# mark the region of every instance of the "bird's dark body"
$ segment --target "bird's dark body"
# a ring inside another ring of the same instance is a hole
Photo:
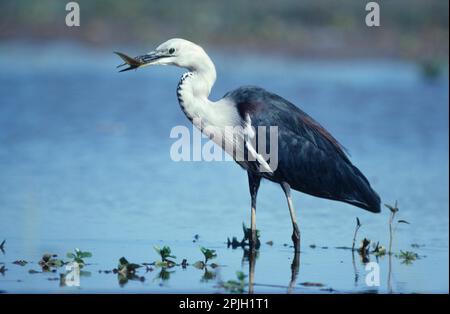
[[[295,190],[322,198],[345,202],[372,212],[380,212],[380,199],[378,195],[371,187],[367,179],[349,160],[343,148],[334,137],[330,134],[318,123],[304,112],[290,102],[279,96],[257,87],[245,86],[228,93],[224,96],[232,99],[243,121],[249,116],[253,127],[265,126],[268,133],[270,126],[278,126],[278,165],[274,173],[257,172],[257,162],[237,162],[251,173],[250,178],[258,175],[277,183],[286,182]]]

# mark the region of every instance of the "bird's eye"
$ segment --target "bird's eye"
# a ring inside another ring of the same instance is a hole
[[[169,51],[170,54],[172,54],[176,51],[175,50],[174,48],[170,48]]]

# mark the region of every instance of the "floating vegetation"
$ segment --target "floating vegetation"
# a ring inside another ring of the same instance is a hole
[[[170,258],[174,259],[177,257],[173,255],[171,255],[171,250],[169,246],[163,246],[163,248],[159,248],[158,246],[154,246],[155,251],[160,255],[161,259],[161,261],[155,262],[155,266],[164,267],[171,267],[176,265],[176,263],[172,260],[168,259]]]
[[[205,266],[208,262],[208,261],[217,257],[216,251],[214,250],[208,249],[204,247],[201,247],[200,249],[204,256],[204,260]]]
[[[415,260],[420,259],[419,255],[417,253],[410,251],[400,251],[400,254],[397,254],[396,257],[402,260],[402,264],[404,264],[408,265],[412,264]]]
[[[321,283],[311,282],[304,282],[302,283],[299,284],[306,287],[324,287],[325,285]]]
[[[235,249],[239,247],[245,247],[245,242],[243,240],[239,241],[238,242],[237,237],[232,237],[232,239],[231,241],[228,237],[227,242],[227,247],[233,247],[231,248]]]
[[[361,241],[361,244],[357,251],[360,255],[362,259],[363,263],[365,263],[369,262],[370,246],[371,241],[369,239],[365,238]]]
[[[268,244],[266,245],[273,246],[274,242],[271,240],[270,240],[265,243]]]
[[[7,240],[3,240],[0,244],[0,251],[3,253],[5,253],[4,248],[6,241]]]
[[[125,257],[121,257],[119,260],[119,263],[117,269],[115,270],[119,273],[125,274],[126,273],[135,273],[137,269],[141,267],[141,265],[133,263],[128,262],[128,261]]]
[[[379,242],[377,242],[375,246],[374,244],[374,248],[372,252],[376,257],[380,257],[386,255],[386,251],[387,252],[385,247],[379,244]]]
[[[120,257],[119,262],[117,269],[113,269],[113,273],[116,273],[118,276],[119,286],[123,286],[130,280],[132,280],[145,281],[145,277],[141,276],[141,277],[136,275],[137,269],[141,267],[141,265],[133,263],[131,263],[124,257]]]
[[[235,249],[239,247],[245,248],[246,246],[250,246],[250,240],[252,235],[252,231],[251,228],[247,228],[244,222],[243,225],[243,230],[244,236],[243,234],[243,239],[240,241],[237,240],[237,237],[232,237],[231,241],[229,237],[227,240],[227,246],[232,248]],[[259,249],[261,243],[259,237],[260,239],[260,230],[256,228],[256,238],[255,249]]]
[[[315,249],[317,246],[315,244],[311,244],[310,247],[310,248]]]
[[[43,273],[41,271],[37,271],[33,269],[31,269],[27,272],[30,274],[32,274]]]
[[[193,266],[199,269],[202,269],[208,266],[213,267],[211,268],[215,268],[219,265],[213,263],[210,265],[208,265],[208,261],[213,259],[217,257],[216,251],[211,249],[208,249],[204,247],[199,248],[204,256],[204,260],[202,261],[198,261],[193,264]]]
[[[26,266],[24,265],[28,264],[28,262],[24,260],[17,260],[13,262],[13,264],[21,266]]]
[[[359,253],[364,263],[369,262],[369,255],[373,254],[377,257],[381,257],[387,254],[393,254],[392,250],[395,232],[399,224],[409,224],[409,222],[402,219],[395,221],[395,217],[399,211],[398,205],[396,200],[395,205],[384,204],[386,205],[384,206],[390,210],[389,225],[389,246],[387,250],[382,244],[381,246],[379,242],[375,243],[374,241],[372,245],[373,250],[370,250],[370,245],[371,241],[366,238],[363,239],[359,248],[355,249],[357,236],[358,232],[362,225],[358,217],[356,217],[356,225],[353,238],[351,250]],[[336,247],[342,249],[349,249],[346,247]]]
[[[389,241],[389,248],[388,253],[392,255],[392,250],[394,235],[398,225],[401,223],[408,224],[410,223],[405,220],[398,220],[396,224],[395,221],[395,217],[399,210],[398,205],[396,200],[394,206],[387,204],[385,204],[385,208],[386,207],[390,210],[391,214],[389,220],[389,236],[390,234]]]
[[[89,258],[92,257],[92,253],[90,252],[84,252],[76,248],[74,251],[74,253],[70,252],[66,255],[67,257],[72,259],[72,262],[74,262],[78,263],[79,267],[81,268],[86,264],[84,260],[85,258]]]
[[[197,234],[196,235],[195,233],[194,238],[192,242],[194,242],[194,243],[198,241],[200,236]]]
[[[40,261],[38,263],[42,268],[43,271],[50,271],[52,267],[53,268],[58,268],[64,265],[65,264],[63,260],[59,259],[57,259],[58,254],[45,253],[42,257]]]
[[[247,276],[241,271],[236,271],[237,280],[228,280],[228,281],[221,284],[222,287],[227,291],[231,293],[238,293],[242,294],[245,290],[246,284],[245,280]]]
[[[7,269],[5,265],[1,265],[0,268],[0,274],[4,275],[7,270]]]

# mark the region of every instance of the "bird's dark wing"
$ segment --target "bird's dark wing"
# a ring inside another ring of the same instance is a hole
[[[249,116],[253,127],[264,126],[268,127],[273,126],[278,126],[278,166],[272,175],[262,175],[271,180],[278,182],[287,181],[293,189],[309,194],[321,197],[345,202],[375,212],[380,212],[380,198],[372,189],[367,179],[350,161],[343,148],[335,138],[318,123],[304,112],[288,101],[277,95],[260,88],[248,86],[240,88],[224,96],[233,100],[243,121]],[[266,152],[270,149],[268,142]]]

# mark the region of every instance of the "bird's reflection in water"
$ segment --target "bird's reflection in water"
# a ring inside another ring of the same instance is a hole
[[[268,286],[270,285],[259,284],[255,284],[255,276],[256,262],[259,256],[259,250],[251,249],[245,248],[247,247],[242,247],[243,251],[242,264],[243,267],[245,263],[248,263],[249,268],[249,272],[248,279],[249,277],[248,290],[248,294],[253,294],[255,285],[262,286]],[[287,287],[287,293],[292,293],[296,283],[299,271],[300,265],[300,252],[296,251],[294,253],[294,257],[290,266],[291,270],[291,277]]]
[[[288,289],[288,293],[291,293],[296,283],[297,277],[299,272],[300,262],[300,253],[299,251],[295,251],[294,253],[294,257],[291,266],[291,278]]]
[[[254,293],[254,281],[255,275],[256,261],[259,256],[259,251],[255,249],[251,248],[252,249],[243,248],[243,253],[242,264],[243,266],[245,262],[248,262],[249,268],[249,274],[248,278],[249,278],[248,291],[249,295]]]

